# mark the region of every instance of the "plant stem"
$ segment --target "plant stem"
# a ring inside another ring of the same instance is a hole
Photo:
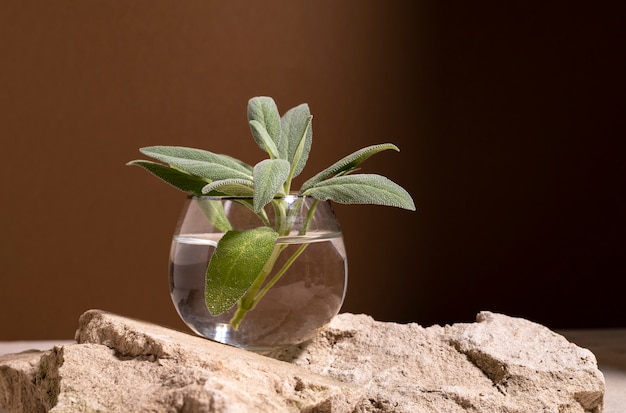
[[[305,235],[308,230],[310,224],[314,215],[317,206],[319,201],[318,199],[315,199],[311,205],[307,213],[307,216],[304,224],[299,233],[299,235]]]
[[[258,303],[285,273],[296,260],[304,251],[309,244],[304,242],[287,260],[283,266],[276,273],[265,286],[263,286],[268,276],[272,271],[276,261],[282,252],[289,245],[285,244],[276,244],[270,257],[248,291],[237,303],[237,309],[230,321],[232,327],[237,330],[247,313],[255,308]],[[275,206],[275,212],[277,212],[277,217],[279,232],[283,235],[288,235],[291,227],[288,222],[287,217],[287,211],[280,204]],[[312,219],[318,202],[317,198],[310,207],[304,224],[298,235],[305,235]]]
[[[309,244],[303,243],[292,255],[283,266],[272,278],[261,290],[254,298],[255,304],[258,303],[269,290],[282,276],[289,268],[293,263],[304,251]]]
[[[237,330],[245,315],[256,306],[255,296],[265,281],[267,277],[271,272],[276,261],[282,251],[287,246],[276,244],[270,257],[246,294],[238,301],[237,310],[230,321],[231,326],[236,330]]]

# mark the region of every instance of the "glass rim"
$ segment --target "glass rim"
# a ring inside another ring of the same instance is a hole
[[[236,200],[252,200],[255,198],[252,196],[243,196],[221,195],[188,195],[187,198],[194,200],[211,200],[215,201]],[[309,195],[303,195],[294,193],[292,194],[275,197],[274,196],[273,200],[280,200],[293,201],[299,199],[313,199],[313,197]]]

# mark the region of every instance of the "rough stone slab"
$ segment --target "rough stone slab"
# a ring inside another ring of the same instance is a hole
[[[35,378],[38,372],[39,364],[43,352],[37,351],[27,351],[17,354],[12,354],[0,356],[0,413],[11,412],[45,412],[46,410],[41,400],[42,396],[40,388],[35,383]]]
[[[271,354],[277,360],[150,324],[91,309],[81,317],[76,337],[79,344],[58,346],[47,352],[30,352],[0,357],[0,407],[12,412],[141,411],[166,412],[412,412],[496,412],[500,413],[527,412],[563,413],[576,412],[601,413],[605,382],[592,353],[571,343],[544,327],[526,320],[485,312],[479,314],[475,323],[423,328],[419,325],[377,322],[365,315],[340,314],[313,340],[305,344]]]
[[[606,385],[604,404],[604,411],[608,413],[624,413],[626,410],[626,328],[611,328],[607,329],[581,329],[558,331],[569,340],[580,346],[590,349],[596,356],[599,368],[605,377]]]
[[[601,412],[605,388],[604,377],[597,367],[596,358],[592,353],[569,342],[563,337],[538,324],[522,319],[482,311],[477,317],[477,322],[424,328],[416,324],[402,324],[378,322],[365,315],[341,314],[317,337],[309,343],[284,351],[275,352],[272,356],[292,363],[317,373],[362,386],[366,395],[354,412],[493,412],[504,413],[545,412],[564,413]]]
[[[92,309],[81,316],[76,338],[79,344],[56,346],[52,351],[0,357],[0,395],[0,406],[12,412],[34,412],[41,411],[62,412],[195,412],[351,412],[354,406],[362,397],[362,392],[357,387],[315,374],[287,363],[176,331]]]

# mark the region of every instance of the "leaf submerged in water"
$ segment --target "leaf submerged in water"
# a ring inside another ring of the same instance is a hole
[[[272,254],[278,234],[269,227],[260,227],[251,230],[241,231],[228,231],[220,240],[208,266],[206,278],[205,299],[207,307],[212,315],[219,315],[229,310],[248,290],[262,270]]]

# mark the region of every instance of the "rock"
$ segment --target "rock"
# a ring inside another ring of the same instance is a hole
[[[11,412],[45,412],[46,408],[43,402],[44,395],[41,388],[37,385],[36,381],[39,371],[39,365],[41,357],[43,353],[38,351],[28,351],[23,353],[0,356],[0,413]]]
[[[64,412],[237,412],[291,412],[296,411],[337,412],[351,412],[354,406],[362,397],[362,391],[354,386],[312,373],[290,364],[179,332],[99,311],[92,310],[82,315],[76,337],[78,344],[57,346],[49,352],[0,357],[0,394],[6,394],[0,405],[12,412],[34,412],[39,411]]]
[[[310,371],[361,386],[367,396],[355,407],[355,412],[494,412],[502,413],[541,412],[567,413],[581,412],[601,412],[604,393],[604,379],[591,352],[569,342],[563,337],[542,326],[526,320],[482,311],[477,317],[477,323],[423,328],[416,324],[402,324],[378,322],[366,315],[339,314],[324,331],[309,343],[286,350],[274,352],[271,356],[305,368]]]
[[[479,313],[477,323],[424,327],[418,325],[377,322],[365,315],[340,314],[315,338],[308,343],[264,356],[216,343],[181,332],[91,309],[81,316],[75,344],[59,346],[48,352],[30,352],[0,357],[0,411],[19,412],[147,411],[158,412],[464,412],[601,412],[604,389],[604,381],[592,353],[573,344],[542,326],[525,320],[487,312]]]

